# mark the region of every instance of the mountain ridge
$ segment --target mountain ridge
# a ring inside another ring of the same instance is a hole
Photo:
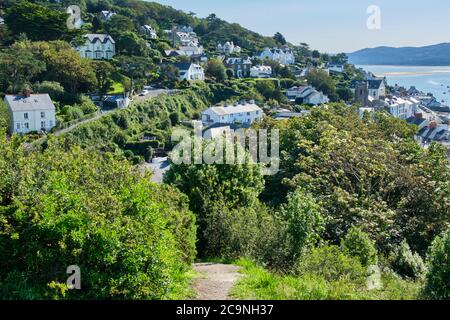
[[[411,46],[405,47],[399,47],[381,46],[373,48],[366,48],[348,54],[349,60],[350,63],[358,65],[389,65],[412,66],[450,66],[450,41],[442,43],[431,45],[415,47]]]

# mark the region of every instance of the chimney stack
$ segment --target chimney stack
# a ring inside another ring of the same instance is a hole
[[[31,94],[31,89],[27,86],[26,86],[23,91],[23,95],[27,98],[29,98]]]

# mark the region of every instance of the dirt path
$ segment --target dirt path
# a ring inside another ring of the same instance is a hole
[[[196,300],[228,300],[230,291],[240,275],[238,272],[240,267],[232,265],[217,264],[209,263],[200,263],[194,265],[194,270],[201,274],[198,280],[194,283],[193,287],[197,294]]]

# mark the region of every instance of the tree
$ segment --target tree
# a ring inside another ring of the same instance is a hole
[[[69,17],[67,13],[54,10],[42,5],[33,3],[23,0],[21,0],[6,10],[6,13],[4,19],[10,30],[13,34],[18,35],[22,33],[26,34],[30,40],[38,41],[41,40],[47,41],[52,40],[59,40],[63,39],[69,41],[80,35],[80,30],[75,29],[69,30],[67,26],[67,21]]]
[[[0,137],[0,195],[0,249],[3,257],[0,261],[0,298],[8,299],[169,299],[182,284],[180,280],[195,256],[195,218],[187,208],[187,198],[171,187],[154,185],[149,182],[150,177],[137,174],[129,163],[114,156],[77,148],[61,148],[56,141],[50,141],[47,149],[43,152],[24,152],[17,137],[8,142],[3,133]],[[81,268],[83,290],[68,290],[66,268],[71,265],[77,265]]]
[[[227,79],[227,75],[225,66],[224,65],[221,60],[215,58],[213,59],[209,59],[207,63],[205,71],[207,76],[214,78],[219,82],[222,82]]]
[[[109,91],[111,87],[113,82],[111,78],[115,70],[115,68],[109,62],[105,61],[92,61],[92,63],[94,71],[97,81],[97,87],[99,91],[99,92],[104,94],[108,92]]]
[[[274,38],[273,36],[274,40],[278,43],[276,44],[282,45],[283,45],[283,46],[287,44],[287,42],[285,38],[281,33],[277,32],[274,36]]]
[[[315,89],[324,93],[329,97],[331,101],[337,101],[336,88],[335,84],[333,80],[325,71],[313,69],[308,73],[307,78],[308,84],[312,85]]]
[[[435,299],[449,300],[450,298],[450,228],[441,236],[437,236],[430,247],[427,258],[427,268],[426,279],[423,291],[423,293],[426,298]]]
[[[122,34],[126,32],[133,33],[137,30],[136,29],[133,20],[125,16],[118,14],[114,14],[105,24],[105,28],[108,33],[109,34],[115,39]]]
[[[45,62],[47,66],[46,80],[59,82],[69,93],[77,93],[90,91],[91,89],[95,87],[96,81],[95,74],[90,60],[81,57],[68,43],[61,41],[53,41],[49,42],[37,42],[29,43],[27,47],[34,55],[37,58]]]
[[[23,43],[16,43],[10,48],[0,53],[0,83],[2,90],[6,91],[9,89],[13,93],[17,93],[26,83],[31,81],[36,75],[44,71],[46,67],[45,63],[35,58],[31,52],[25,47]]]

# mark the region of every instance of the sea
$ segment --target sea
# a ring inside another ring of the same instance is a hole
[[[432,93],[437,100],[444,103],[445,105],[450,106],[450,66],[395,66],[373,65],[360,65],[359,67],[380,77],[386,77],[389,85],[392,86],[399,85],[407,88],[414,86],[419,90],[425,93]]]

